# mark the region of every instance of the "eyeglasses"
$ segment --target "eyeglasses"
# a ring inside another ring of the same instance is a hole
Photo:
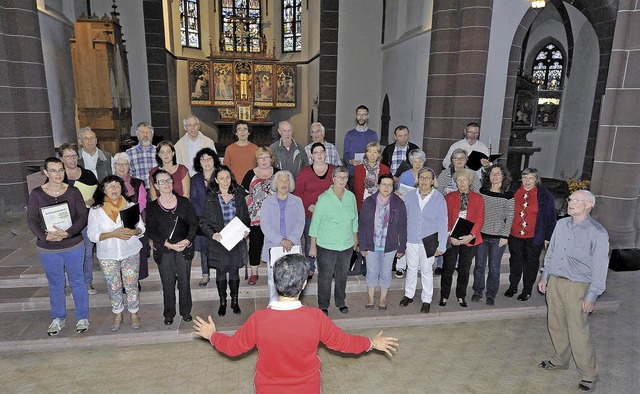
[[[168,184],[170,185],[174,183],[173,179],[172,178],[168,178],[168,179],[161,180],[157,180],[155,184],[163,186],[162,185]]]
[[[271,157],[270,156],[266,156],[264,157],[258,157],[257,160],[262,161],[271,160]]]
[[[342,180],[348,180],[349,176],[348,178],[348,175],[342,176],[336,175],[334,178]]]
[[[66,159],[77,159],[79,156],[76,154],[72,155],[63,155],[62,157]]]
[[[589,201],[577,199],[578,198],[566,198],[566,201],[569,203],[585,202],[589,202]]]

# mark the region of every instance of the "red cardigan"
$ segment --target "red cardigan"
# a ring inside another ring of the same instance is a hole
[[[482,241],[481,230],[483,226],[484,218],[484,202],[481,195],[473,191],[469,191],[469,199],[466,219],[474,223],[471,233],[475,236],[475,242],[472,244],[470,243],[465,246],[470,246],[479,245]],[[450,233],[459,215],[461,197],[459,191],[449,192],[445,197],[448,214],[448,230]]]
[[[233,357],[246,352],[257,346],[258,356],[254,381],[256,393],[320,393],[320,361],[317,352],[319,342],[324,343],[328,348],[347,353],[359,354],[368,350],[371,345],[370,339],[365,337],[349,335],[335,325],[320,309],[304,306],[291,310],[276,310],[269,308],[255,311],[232,337],[216,332],[210,338],[211,344],[219,351]]]
[[[356,198],[358,212],[360,212],[361,207],[364,199],[363,198],[365,189],[364,186],[364,182],[366,175],[366,170],[363,163],[355,167],[354,174],[354,184],[353,182],[354,191],[353,191]],[[389,167],[381,163],[380,162],[378,176],[391,173]]]

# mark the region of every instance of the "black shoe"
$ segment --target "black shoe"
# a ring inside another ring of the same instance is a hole
[[[411,303],[413,302],[413,299],[405,296],[404,295],[399,304],[400,307],[406,307]]]
[[[187,314],[182,317],[182,319],[183,321],[188,322],[192,321],[192,318],[191,314]]]
[[[405,274],[405,271],[402,269],[398,269],[395,273],[395,277],[398,278],[403,278]]]
[[[328,309],[325,309],[321,308],[321,310],[327,317],[328,315]]]
[[[447,305],[447,299],[441,297],[439,302],[439,306],[443,306],[443,307]]]
[[[340,312],[344,314],[348,314],[349,312],[349,308],[347,306],[343,306],[338,308]]]
[[[505,290],[504,296],[511,298],[512,297],[517,293],[517,289],[513,289],[509,288],[506,292]]]
[[[461,307],[466,308],[468,306],[464,298],[457,298],[458,302]]]
[[[225,299],[220,299],[220,305],[218,311],[218,315],[221,316],[221,317],[226,315],[227,303],[226,297]]]
[[[430,312],[430,303],[423,302],[421,307],[420,312],[425,314]]]
[[[241,309],[239,306],[237,297],[231,297],[231,308],[234,314],[241,314]]]
[[[142,290],[140,282],[138,282],[138,288],[139,292],[141,292],[141,288]]]
[[[474,302],[479,302],[482,297],[481,295],[473,294],[471,298],[471,301]]]
[[[434,275],[441,275],[442,273],[442,268],[440,267],[436,267],[436,269],[434,271]]]
[[[165,325],[169,325],[173,324],[173,318],[166,318],[164,319],[164,323]]]
[[[522,301],[528,301],[530,299],[531,295],[532,294],[527,294],[521,293],[517,298],[517,300]]]
[[[309,271],[308,274],[307,281],[309,281],[313,279],[314,275],[314,271]]]
[[[487,297],[486,301],[486,305],[490,306],[494,306],[495,304],[495,302],[494,298],[490,297]]]

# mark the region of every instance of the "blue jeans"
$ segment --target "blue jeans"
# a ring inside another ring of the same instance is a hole
[[[379,283],[381,288],[389,288],[391,284],[391,276],[393,260],[397,251],[393,251],[386,253],[383,251],[368,251],[366,255],[366,265],[367,267],[366,282],[367,287],[376,287]]]
[[[75,309],[75,315],[77,320],[88,319],[88,295],[87,288],[84,281],[83,266],[84,247],[81,245],[77,248],[63,252],[51,253],[40,253],[39,256],[42,264],[49,284],[50,312],[52,318],[66,319],[65,278],[65,270],[72,290]]]
[[[330,303],[332,279],[335,280],[334,291],[334,299],[335,305],[339,308],[345,306],[347,276],[349,271],[351,258],[353,251],[352,247],[342,251],[338,251],[327,249],[317,246],[318,272],[318,291],[317,295],[318,299],[318,304],[320,309],[328,309]]]
[[[81,231],[84,243],[84,261],[83,265],[84,277],[84,282],[87,286],[92,284],[93,278],[93,267],[94,263],[93,254],[94,246],[95,244],[90,241],[87,232],[87,226]]]
[[[488,258],[489,272],[486,281],[486,286],[487,290],[486,294],[487,298],[493,298],[495,299],[499,288],[501,260],[506,248],[506,244],[500,248],[499,244],[500,238],[483,237],[483,242],[478,245],[476,252],[476,259],[474,271],[474,281],[473,286],[474,294],[481,297],[485,288],[485,269]]]
[[[305,250],[305,255],[309,264],[309,270],[314,272],[316,267],[315,262],[315,258],[313,258],[309,256],[309,252],[311,244],[311,240],[309,234],[309,230],[311,222],[311,218],[309,218],[305,217],[305,224],[303,233],[305,241],[305,245],[304,252]]]

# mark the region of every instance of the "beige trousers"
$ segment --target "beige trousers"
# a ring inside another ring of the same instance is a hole
[[[598,379],[595,351],[590,335],[588,320],[588,313],[582,312],[581,303],[591,284],[582,282],[575,282],[562,278],[551,276],[548,282],[546,296],[548,307],[548,328],[556,354],[550,360],[555,366],[562,366],[567,364],[572,354],[581,378],[588,381],[594,381]]]

